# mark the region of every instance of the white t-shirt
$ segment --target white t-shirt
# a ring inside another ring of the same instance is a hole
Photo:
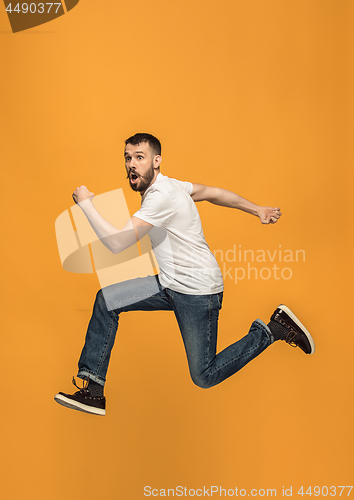
[[[192,183],[169,178],[159,173],[154,183],[147,189],[142,197],[141,208],[133,215],[155,226],[149,232],[152,247],[160,268],[159,279],[162,286],[184,294],[197,295],[204,295],[218,293],[223,291],[223,279],[219,266],[205,239],[198,210],[190,195],[193,188]]]

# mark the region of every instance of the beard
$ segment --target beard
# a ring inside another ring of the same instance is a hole
[[[131,182],[130,175],[131,171],[130,170],[127,176],[129,180],[129,182],[131,189],[137,192],[143,192],[148,188],[154,177],[155,172],[154,170],[153,163],[152,161],[150,168],[146,173],[144,176],[136,174],[138,178],[136,184],[132,184]]]

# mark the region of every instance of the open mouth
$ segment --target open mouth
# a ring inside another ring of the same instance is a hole
[[[133,184],[134,183],[137,181],[138,177],[139,176],[135,173],[131,173],[130,176],[130,180]]]

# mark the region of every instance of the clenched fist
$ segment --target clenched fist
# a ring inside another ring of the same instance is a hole
[[[273,224],[277,222],[282,214],[280,210],[280,208],[266,207],[260,207],[258,211],[258,214],[262,224]]]
[[[81,186],[76,188],[72,196],[74,201],[76,204],[88,199],[92,199],[94,197],[94,193],[90,192],[87,188],[86,186],[82,185]]]

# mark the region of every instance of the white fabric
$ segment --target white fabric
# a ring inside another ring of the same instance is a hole
[[[162,286],[184,294],[203,295],[218,293],[223,290],[223,281],[221,272],[215,257],[210,250],[204,236],[200,218],[196,205],[190,196],[193,188],[192,183],[169,178],[159,173],[155,181],[145,192],[142,198],[141,208],[133,215],[155,226],[149,232],[153,250],[160,268],[159,279]]]

